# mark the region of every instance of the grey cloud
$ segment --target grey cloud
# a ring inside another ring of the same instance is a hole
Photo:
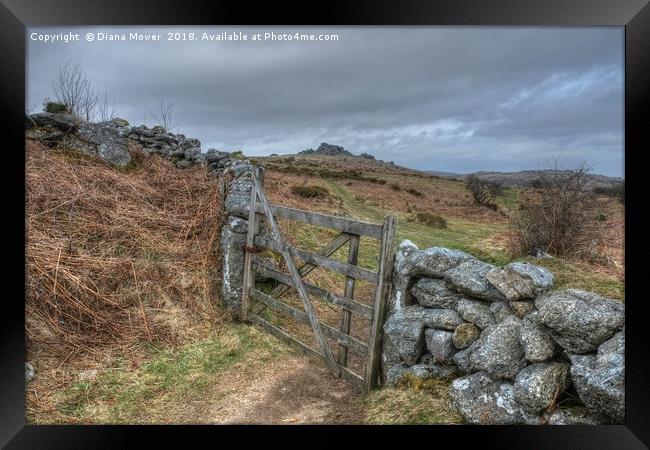
[[[356,154],[367,150],[382,159],[421,169],[461,171],[486,170],[516,170],[542,166],[550,157],[561,154],[566,166],[588,161],[601,173],[619,176],[623,173],[623,31],[618,28],[549,28],[389,27],[370,28],[354,27],[284,29],[280,28],[200,27],[172,31],[314,32],[340,34],[338,42],[101,42],[46,45],[28,40],[28,105],[39,105],[49,94],[49,80],[67,57],[83,62],[99,91],[109,91],[120,105],[121,114],[133,123],[154,122],[148,112],[155,110],[161,98],[175,102],[175,116],[179,131],[200,138],[206,148],[243,149],[247,154],[292,153],[326,141],[344,146]],[[126,29],[84,28],[78,32],[117,31]]]

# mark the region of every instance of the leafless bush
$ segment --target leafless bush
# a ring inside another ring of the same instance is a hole
[[[174,103],[165,103],[162,99],[160,102],[160,111],[157,113],[151,112],[151,114],[158,123],[161,126],[168,132],[173,130],[177,126],[173,121],[173,111]]]
[[[53,94],[57,102],[67,105],[72,112],[79,117],[89,121],[93,118],[98,99],[92,83],[79,63],[74,64],[69,59],[64,65],[60,67],[55,77],[52,81],[52,88]]]
[[[105,91],[102,101],[98,105],[98,116],[101,121],[110,121],[118,116],[118,109],[115,101],[113,97],[109,96],[109,94]]]
[[[593,189],[594,193],[611,197],[616,199],[624,204],[625,196],[625,183],[623,182],[621,183],[614,184],[610,186],[600,186]]]
[[[539,171],[539,182],[534,190],[522,199],[519,210],[511,219],[512,238],[512,249],[515,254],[533,254],[540,251],[559,256],[575,256],[587,259],[593,256],[598,242],[598,218],[601,207],[594,192],[587,188],[588,176],[591,170],[584,165],[577,169],[565,171],[557,171],[557,160],[553,171]]]
[[[494,208],[494,202],[495,197],[501,194],[501,185],[495,182],[491,182],[482,180],[476,175],[469,175],[466,179],[465,183],[467,188],[470,192],[475,202],[480,205]]]

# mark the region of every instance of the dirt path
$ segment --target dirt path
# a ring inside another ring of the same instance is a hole
[[[345,381],[331,376],[326,368],[301,356],[290,355],[272,361],[261,367],[244,368],[240,371],[232,371],[216,378],[215,385],[206,392],[203,400],[193,401],[187,404],[177,404],[177,423],[250,424],[344,424],[363,423],[362,392]]]

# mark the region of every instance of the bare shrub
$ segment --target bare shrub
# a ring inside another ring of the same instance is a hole
[[[101,102],[98,105],[98,115],[100,121],[110,121],[118,116],[118,109],[115,100],[106,92],[105,92]]]
[[[606,186],[598,186],[593,189],[594,193],[611,197],[616,199],[624,204],[625,190],[625,186],[624,182]]]
[[[69,59],[64,65],[60,67],[56,75],[52,81],[52,89],[56,102],[67,105],[71,112],[79,117],[84,119],[89,122],[93,119],[98,99],[92,83],[79,63],[74,64]]]
[[[502,189],[499,183],[482,180],[477,175],[470,175],[466,178],[465,185],[470,192],[475,202],[480,205],[496,209],[496,206],[493,202],[495,198],[502,193]]]
[[[577,169],[565,171],[552,170],[548,171],[539,171],[539,187],[529,191],[527,196],[523,196],[519,209],[511,218],[512,241],[511,246],[514,254],[534,254],[540,251],[558,256],[575,256],[588,259],[594,256],[594,251],[598,244],[599,231],[598,226],[601,206],[595,194],[587,186],[590,169],[584,166]]]
[[[169,132],[176,128],[176,125],[173,120],[173,113],[174,103],[165,103],[161,98],[160,104],[160,108],[158,113],[151,112],[151,114],[158,123],[158,125],[162,126],[166,132]]]

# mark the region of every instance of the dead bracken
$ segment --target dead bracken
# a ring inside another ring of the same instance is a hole
[[[171,342],[183,334],[187,319],[194,314],[216,318],[217,314],[211,298],[211,280],[219,266],[218,239],[222,201],[215,178],[208,178],[206,170],[197,167],[183,171],[159,157],[147,157],[133,148],[134,161],[131,168],[117,170],[99,159],[77,153],[52,150],[35,141],[27,140],[27,293],[26,297],[27,339],[61,354],[91,351],[103,345],[124,345],[141,340]]]

